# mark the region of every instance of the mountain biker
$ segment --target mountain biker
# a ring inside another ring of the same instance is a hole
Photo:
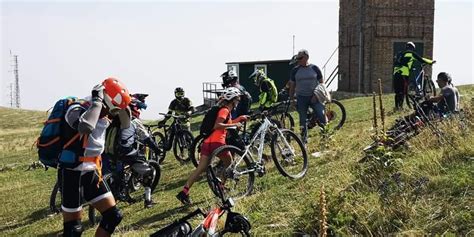
[[[102,182],[101,169],[101,154],[104,150],[105,136],[106,129],[110,122],[107,116],[116,115],[120,118],[124,127],[129,126],[130,122],[130,112],[128,108],[131,98],[125,86],[115,78],[108,78],[92,89],[90,105],[84,106],[77,104],[72,104],[68,109],[65,115],[66,124],[62,136],[69,141],[68,149],[63,149],[59,158],[59,165],[58,174],[61,178],[62,202],[61,206],[63,215],[63,236],[81,236],[83,230],[81,220],[82,209],[81,198],[82,192],[84,199],[88,202],[102,214],[102,219],[96,231],[95,236],[110,236],[123,218],[122,214],[116,206],[115,199],[107,186]]]
[[[303,143],[307,143],[307,112],[309,107],[313,108],[314,115],[318,120],[322,127],[326,126],[327,121],[324,110],[324,104],[317,100],[313,92],[319,83],[323,83],[322,73],[316,65],[308,63],[309,55],[308,51],[302,48],[298,53],[295,59],[297,60],[297,64],[291,71],[289,83],[290,88],[289,93],[290,98],[293,102],[296,94],[297,102],[297,109],[299,116],[300,130]]]
[[[445,72],[441,72],[437,75],[437,79],[436,81],[441,91],[440,95],[429,98],[427,102],[432,102],[437,104],[437,108],[439,109],[442,114],[454,113],[459,112],[459,100],[460,98],[458,89],[452,84],[452,80],[451,75]]]
[[[235,72],[231,70],[221,73],[221,77],[223,81],[222,86],[224,88],[228,88],[233,87],[238,88],[241,94],[240,98],[240,102],[237,107],[232,112],[231,110],[232,117],[236,118],[242,115],[248,115],[250,110],[250,107],[252,103],[252,98],[250,94],[246,91],[245,87],[239,84],[238,78]]]
[[[189,196],[189,191],[194,182],[199,178],[200,174],[206,170],[210,162],[209,157],[215,149],[226,144],[226,138],[227,132],[226,128],[236,127],[238,128],[242,127],[241,122],[248,120],[248,116],[242,115],[233,120],[230,112],[239,105],[241,92],[236,88],[230,87],[225,89],[222,95],[223,99],[220,103],[220,108],[218,112],[213,131],[203,142],[201,150],[201,158],[198,167],[195,169],[186,182],[181,192],[176,196],[184,205],[191,204]],[[219,154],[219,158],[221,158],[225,167],[229,166],[231,162],[231,153]]]
[[[169,106],[168,111],[168,115],[174,114],[175,115],[184,115],[188,117],[195,111],[195,109],[192,104],[191,100],[189,98],[185,97],[185,93],[183,88],[179,87],[177,87],[174,92],[175,94],[175,99],[172,100]],[[189,118],[184,118],[186,119],[181,119],[182,125],[187,128],[186,129],[190,130],[190,123]],[[158,123],[158,125],[163,126],[169,118],[165,116],[163,120]]]
[[[259,88],[260,93],[259,98],[259,107],[261,111],[266,110],[267,110],[272,107],[272,106],[278,99],[278,91],[273,80],[267,77],[263,70],[259,69],[256,69],[249,77],[249,79],[253,80],[255,85]]]
[[[138,140],[158,154],[162,152],[156,143],[151,137],[147,130],[140,119],[140,110],[148,108],[145,102],[145,96],[139,97],[144,94],[133,94],[130,106],[132,115],[131,124],[128,128],[121,129],[119,143],[120,141],[118,160],[129,165],[136,163],[139,158]],[[144,204],[145,208],[150,208],[154,204],[151,197],[151,186],[154,177],[149,178],[144,178],[145,183],[143,183],[145,189],[144,194],[145,199]],[[120,180],[124,181],[124,173],[121,171]]]
[[[393,75],[393,84],[395,95],[395,109],[399,110],[403,109],[403,103],[406,93],[407,88],[409,83],[409,78],[412,67],[415,60],[421,62],[432,65],[435,61],[419,56],[415,51],[415,44],[412,42],[407,42],[406,45],[405,50],[398,53],[396,57],[395,65]]]

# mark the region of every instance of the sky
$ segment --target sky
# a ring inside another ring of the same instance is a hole
[[[70,96],[84,97],[90,94],[91,88],[109,76],[117,77],[133,92],[150,93],[147,102],[149,108],[142,114],[145,119],[157,118],[159,112],[166,112],[170,101],[174,98],[174,87],[184,87],[187,96],[197,105],[202,104],[202,82],[220,82],[219,75],[226,70],[225,62],[290,59],[293,52],[293,35],[295,35],[295,50],[306,48],[310,53],[310,62],[322,66],[338,45],[338,21],[339,1],[333,1],[278,2],[266,1],[92,1],[1,1],[1,53],[0,62],[1,92],[0,105],[9,105],[9,85],[13,79],[11,52],[18,57],[22,108],[46,111],[61,97]],[[435,7],[434,57],[438,62],[432,71],[449,71],[457,84],[473,84],[473,3],[469,1],[438,1]],[[334,67],[337,63],[337,53],[327,68]]]

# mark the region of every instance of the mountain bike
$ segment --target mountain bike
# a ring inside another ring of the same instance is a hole
[[[409,108],[413,108],[412,103],[412,102],[409,96],[421,96],[425,98],[429,98],[431,96],[436,96],[436,88],[434,83],[431,79],[430,76],[425,73],[425,67],[430,64],[422,63],[421,65],[421,69],[420,71],[413,81],[410,81],[406,87],[405,96],[406,101]]]
[[[331,99],[331,101],[326,103],[324,109],[327,122],[326,127],[333,130],[337,130],[341,128],[344,124],[346,119],[346,112],[345,108],[342,103],[335,99]],[[290,100],[282,102],[279,102],[276,106],[285,105],[283,112],[281,112],[277,120],[278,122],[279,120],[282,128],[287,128],[294,131],[294,119],[289,111],[289,108],[291,104]],[[312,108],[308,109],[306,124],[307,123],[309,130],[319,124],[318,120],[314,115]]]
[[[61,204],[62,192],[59,183],[62,178],[61,175],[62,172],[58,172],[58,175],[57,180],[53,188],[50,196],[49,207],[51,213],[56,214],[60,213],[61,211]],[[88,205],[88,204],[84,199],[84,198],[81,192],[81,202],[82,204],[86,204],[89,206],[88,209],[88,214],[89,222],[93,225],[97,224],[99,222],[99,218],[96,214],[96,210],[92,205]]]
[[[116,160],[113,165],[116,168],[111,172],[104,175],[103,180],[109,187],[116,200],[123,201],[130,203],[134,203],[137,198],[131,196],[133,192],[138,193],[139,198],[144,192],[136,192],[146,183],[150,183],[151,193],[153,193],[159,182],[161,175],[161,168],[157,161],[153,160],[147,160],[143,155],[126,160]]]
[[[140,149],[141,149],[141,153],[144,154],[146,159],[149,160],[153,160],[159,162],[163,161],[163,160],[166,155],[166,151],[163,150],[165,149],[160,149],[160,152],[157,153],[155,152],[147,146],[143,145]],[[157,124],[144,124],[144,125],[147,130],[148,134],[151,134],[150,138],[155,142],[157,142],[155,136],[153,136],[153,128],[156,128],[160,126]],[[163,146],[158,146],[161,147]]]
[[[158,128],[163,128],[164,134],[158,131],[154,132],[152,135],[160,148],[163,150],[162,154],[158,154],[159,160],[160,165],[164,160],[166,156],[166,152],[171,150],[173,147],[173,152],[176,159],[181,163],[189,161],[189,150],[193,142],[194,138],[191,132],[184,126],[183,121],[189,116],[181,115],[175,115],[160,113],[160,115],[164,115],[166,117],[171,117],[174,119],[171,125],[158,125]]]
[[[223,236],[228,233],[239,233],[243,236],[250,236],[251,225],[248,219],[241,214],[232,211],[232,207],[234,207],[234,202],[232,198],[226,198],[224,193],[222,182],[216,175],[210,167],[207,172],[207,176],[210,181],[210,186],[213,192],[217,193],[217,197],[219,197],[221,203],[207,213],[204,213],[200,208],[182,218],[175,221],[171,224],[151,234],[150,237],[164,237],[187,236],[197,237],[204,236]],[[202,215],[205,219],[194,229],[188,221],[192,218],[197,216]],[[217,230],[217,224],[219,219],[223,217],[225,213],[227,213],[224,228],[221,230]]]
[[[270,135],[271,139],[270,143],[271,155],[277,169],[282,175],[291,179],[300,179],[306,174],[308,167],[307,151],[299,136],[289,129],[281,129],[274,123],[269,120],[268,115],[266,112],[251,116],[254,118],[259,117],[261,121],[261,125],[253,136],[243,150],[231,145],[225,145],[218,148],[210,155],[210,161],[211,167],[217,175],[224,181],[226,192],[232,199],[237,199],[250,194],[253,188],[254,179],[256,173],[261,178],[266,172],[265,168],[264,153],[265,137]],[[232,161],[229,167],[225,167],[219,156],[230,153],[232,157]]]

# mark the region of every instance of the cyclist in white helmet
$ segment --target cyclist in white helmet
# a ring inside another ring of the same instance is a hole
[[[204,171],[206,171],[210,161],[208,158],[215,149],[226,144],[226,138],[227,132],[226,128],[233,127],[241,128],[242,126],[241,122],[248,120],[248,116],[242,115],[233,120],[231,116],[231,111],[238,106],[241,94],[240,90],[234,87],[230,87],[225,89],[221,96],[222,98],[219,105],[215,110],[215,120],[212,132],[210,134],[203,142],[201,149],[201,158],[198,166],[189,177],[182,190],[176,197],[185,205],[191,204],[189,197],[189,190],[193,184]],[[230,165],[231,161],[231,153],[219,155],[226,167]]]

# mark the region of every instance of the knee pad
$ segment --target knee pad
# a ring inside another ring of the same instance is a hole
[[[115,229],[121,221],[123,217],[123,216],[120,210],[115,206],[113,206],[105,211],[102,215],[102,219],[99,226],[103,229],[110,234],[112,234],[115,230]]]
[[[75,220],[71,221],[63,223],[63,236],[66,237],[80,237],[83,231],[83,229],[82,224],[80,220]]]

